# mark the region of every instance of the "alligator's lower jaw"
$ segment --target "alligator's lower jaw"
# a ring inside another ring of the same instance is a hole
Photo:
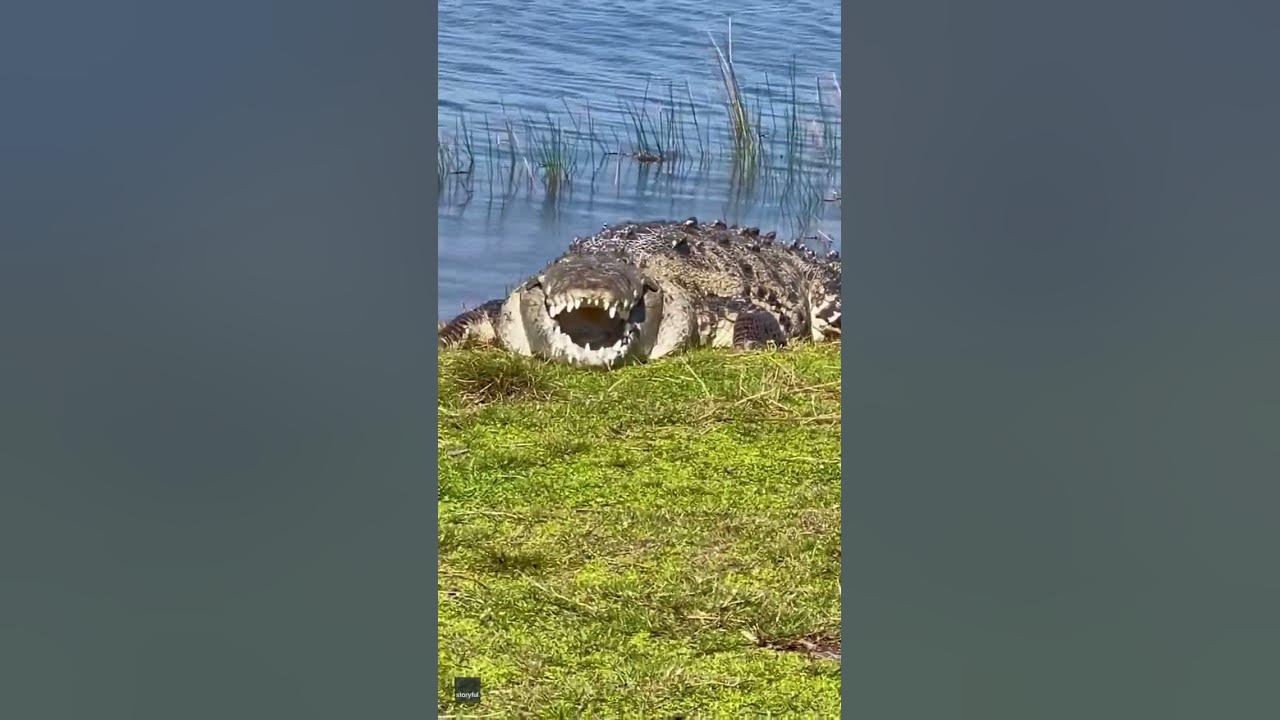
[[[557,331],[553,337],[551,345],[552,359],[561,360],[575,365],[590,366],[610,366],[618,364],[631,352],[635,333],[630,332],[608,345],[591,343],[583,344],[576,343],[566,335]]]
[[[624,346],[620,347],[616,346],[595,350],[575,345],[564,348],[556,348],[557,355],[555,359],[577,366],[588,367],[611,367],[623,363],[629,353],[629,348]]]

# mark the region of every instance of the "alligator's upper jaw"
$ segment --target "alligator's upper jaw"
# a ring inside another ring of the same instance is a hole
[[[610,366],[617,363],[627,356],[640,333],[640,327],[644,320],[644,304],[641,297],[633,295],[620,297],[614,294],[584,291],[567,293],[546,298],[545,305],[548,316],[551,320],[550,348],[554,356],[577,365]]]

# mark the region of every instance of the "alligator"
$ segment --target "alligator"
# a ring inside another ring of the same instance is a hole
[[[494,345],[512,352],[580,366],[604,367],[659,358],[683,349],[704,346],[749,349],[806,339],[817,341],[840,338],[840,259],[835,251],[822,255],[798,242],[784,243],[772,232],[762,235],[757,227],[729,227],[722,221],[703,223],[692,217],[684,221],[655,221],[605,225],[597,235],[573,240],[568,250],[505,297],[489,301],[437,327],[441,348],[474,343]]]

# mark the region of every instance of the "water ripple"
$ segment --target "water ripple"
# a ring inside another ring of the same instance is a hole
[[[640,106],[647,87],[650,112],[666,101],[666,82],[674,83],[678,102],[687,105],[686,82],[701,123],[723,120],[722,93],[707,30],[723,44],[730,9],[733,15],[734,59],[745,85],[764,99],[763,114],[770,115],[762,81],[767,73],[775,102],[787,100],[784,78],[788,64],[795,61],[799,107],[816,114],[815,75],[828,77],[839,68],[840,34],[839,2],[742,0],[717,8],[671,0],[608,1],[592,3],[439,0],[439,124],[443,132],[453,132],[460,115],[490,118],[496,125],[504,110],[517,117],[565,116],[566,102],[579,117],[589,103],[595,122],[615,125],[598,129],[609,143],[629,137],[630,129],[618,123],[620,100]],[[757,192],[753,201],[734,196],[725,165],[684,168],[679,174],[630,164],[599,162],[600,168],[580,168],[581,180],[551,202],[536,195],[516,202],[490,196],[483,172],[470,179],[470,193],[440,204],[440,312],[443,317],[492,298],[563,250],[571,236],[595,232],[602,223],[650,217],[716,217],[786,232],[793,220],[770,192]],[[838,187],[838,162],[813,162],[807,168],[810,187],[827,194]],[[839,239],[839,207],[837,203],[817,207],[824,232]],[[764,165],[785,176],[786,159],[769,157]],[[692,137],[693,121],[679,116],[677,123]]]

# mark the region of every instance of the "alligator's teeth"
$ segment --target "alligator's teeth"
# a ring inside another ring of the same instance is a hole
[[[612,318],[616,317],[617,313],[617,308],[611,304],[607,309],[608,315]]]

